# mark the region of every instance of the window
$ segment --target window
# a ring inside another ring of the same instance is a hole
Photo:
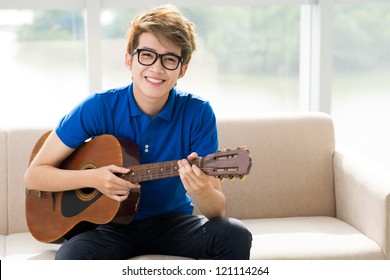
[[[0,88],[2,99],[0,103],[0,126],[5,127],[30,126],[44,126],[51,127],[57,124],[60,116],[69,110],[86,95],[87,82],[85,66],[84,28],[82,11],[42,10],[0,10],[0,44],[2,48],[0,55],[0,63],[1,79]]]
[[[196,25],[198,37],[198,49],[194,54],[185,78],[178,81],[178,87],[188,90],[205,98],[210,101],[218,117],[251,115],[273,111],[294,111],[299,110],[298,72],[299,68],[299,5],[283,7],[279,6],[246,7],[236,6],[223,7],[191,8],[181,7],[182,12]],[[131,75],[124,65],[124,54],[126,50],[126,33],[129,23],[135,15],[146,8],[123,10],[106,9],[102,11],[101,16],[103,31],[103,88],[117,87],[129,83]]]
[[[388,51],[390,47],[390,4],[362,4],[358,5],[346,4],[335,5],[334,11],[333,40],[334,44],[333,57],[333,79],[332,112],[335,122],[336,134],[339,142],[355,148],[381,163],[390,167],[390,150],[388,144],[390,140],[390,132],[388,128],[390,117],[390,55]]]

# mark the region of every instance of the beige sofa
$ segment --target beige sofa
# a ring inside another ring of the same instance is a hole
[[[234,148],[246,145],[249,149],[253,158],[251,173],[244,181],[225,181],[223,185],[227,200],[227,215],[241,219],[248,227],[253,234],[252,259],[390,259],[390,175],[365,159],[336,151],[332,120],[327,115],[319,113],[290,114],[268,115],[254,119],[226,120],[218,121],[221,148]],[[25,188],[22,180],[33,145],[38,138],[46,129],[28,129],[0,130],[0,259],[52,259],[59,245],[41,243],[35,240],[28,231],[25,218]],[[170,258],[170,256],[141,256],[140,259],[161,258]]]

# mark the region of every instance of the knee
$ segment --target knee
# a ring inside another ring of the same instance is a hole
[[[84,250],[80,249],[83,247],[80,247],[74,244],[74,242],[65,242],[58,250],[55,255],[55,260],[78,260],[87,259],[80,253]]]
[[[73,259],[70,256],[69,257],[67,251],[64,247],[64,245],[62,245],[58,250],[55,255],[55,260],[68,260]]]
[[[221,218],[223,219],[218,219],[217,223],[218,233],[222,239],[219,239],[230,249],[229,258],[240,259],[249,259],[250,255],[250,251],[252,246],[252,234],[242,222],[237,219],[231,218]]]
[[[232,218],[227,218],[226,221],[227,227],[226,229],[230,239],[234,242],[241,244],[241,245],[250,249],[251,248],[252,240],[252,234],[242,222],[236,219]]]
[[[74,255],[74,249],[73,251],[67,243],[65,243],[59,248],[55,255],[55,260],[73,260],[78,258]]]

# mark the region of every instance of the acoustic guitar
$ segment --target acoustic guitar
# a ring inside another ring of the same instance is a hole
[[[53,192],[30,190],[26,189],[26,216],[28,227],[32,235],[39,241],[49,243],[59,243],[79,233],[95,227],[100,224],[112,223],[126,224],[130,223],[135,215],[138,207],[138,202],[141,196],[139,189],[132,189],[126,201],[120,202],[111,199],[94,188],[86,187],[84,188],[60,192]],[[134,183],[140,183],[146,181],[179,176],[177,160],[147,164],[139,164],[139,151],[136,144],[128,140],[116,138],[112,135],[101,135],[86,142],[78,148],[61,164],[60,168],[70,170],[83,170],[97,168],[113,164],[119,166],[125,166],[132,169],[128,174],[120,174],[119,176]],[[223,150],[189,162],[198,166],[202,171],[211,176],[230,179],[235,178],[242,178],[249,173],[252,164],[252,160],[249,152],[245,147],[232,150]],[[47,131],[36,143],[31,154],[29,164],[32,161],[41,148],[51,131]]]

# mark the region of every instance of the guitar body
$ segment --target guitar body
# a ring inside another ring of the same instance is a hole
[[[127,224],[131,222],[136,213],[140,196],[140,189],[132,189],[127,199],[122,202],[117,202],[104,195],[94,188],[86,186],[84,188],[61,192],[54,192],[26,190],[26,214],[27,224],[32,235],[39,241],[50,243],[58,243],[77,234],[102,224],[113,223]],[[60,168],[68,170],[85,170],[98,168],[109,165],[125,166],[132,169],[130,173],[121,175],[122,178],[131,182],[142,182],[146,181],[179,176],[177,160],[168,161],[159,163],[139,164],[139,149],[133,142],[115,137],[111,135],[102,135],[86,142],[75,150],[68,158],[61,163]],[[234,150],[223,150],[188,162],[197,165],[206,174],[220,178],[242,178],[249,173],[252,163],[251,157],[247,148],[238,148]],[[30,163],[35,157],[51,132],[49,131],[38,140],[31,154]]]
[[[27,190],[26,201],[26,217],[29,230],[36,239],[43,242],[52,243],[60,242],[86,230],[96,227],[96,225],[112,222],[125,224],[130,223],[136,212],[140,195],[139,189],[133,189],[130,193],[128,199],[122,202],[118,202],[109,198],[93,188],[84,188],[70,191],[60,192],[51,192],[33,191]],[[139,164],[139,154],[137,146],[130,141],[120,140],[111,135],[102,135],[87,142],[74,151],[74,153],[61,164],[60,168],[71,170],[81,170],[97,168],[113,164],[119,166],[133,166]],[[42,136],[35,146],[31,155],[30,162],[38,152],[50,133],[50,131]]]

